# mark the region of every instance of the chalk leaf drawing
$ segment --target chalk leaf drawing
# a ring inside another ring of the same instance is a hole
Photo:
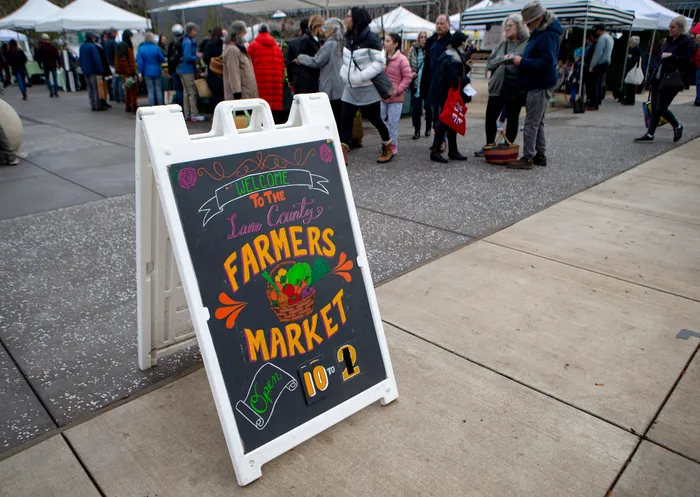
[[[232,300],[225,292],[221,292],[219,296],[219,301],[222,305],[222,307],[217,308],[215,312],[215,317],[221,320],[226,319],[226,326],[228,329],[232,329],[239,314],[247,305],[247,303],[239,302]]]

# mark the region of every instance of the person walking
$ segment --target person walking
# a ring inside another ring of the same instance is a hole
[[[430,159],[435,162],[442,163],[449,163],[440,153],[446,138],[448,146],[448,156],[450,160],[463,161],[468,159],[458,151],[456,131],[441,122],[439,117],[451,89],[457,90],[462,94],[463,90],[470,81],[467,75],[471,67],[464,64],[462,49],[468,38],[462,32],[457,32],[450,37],[449,45],[433,67],[431,89],[428,99],[428,104],[432,107],[437,122],[434,139],[431,148]]]
[[[411,86],[411,106],[412,122],[414,129],[413,141],[421,138],[421,119],[424,106],[426,113],[425,117],[426,123],[426,132],[432,128],[432,114],[429,107],[424,105],[426,99],[420,92],[421,83],[423,75],[426,56],[426,44],[428,37],[427,31],[420,32],[417,40],[412,47],[409,53],[409,62],[413,76],[413,80]]]
[[[436,19],[436,31],[426,42],[426,54],[420,88],[420,94],[429,101],[430,95],[431,87],[436,81],[433,75],[436,71],[438,60],[450,45],[450,26],[448,16],[443,14]],[[431,107],[430,111],[433,118],[433,127],[435,128],[439,121],[439,112],[436,114],[436,109]],[[425,134],[426,138],[431,135],[431,129],[427,128]],[[443,101],[437,106],[442,106]]]
[[[26,69],[27,58],[25,53],[20,49],[17,40],[13,39],[9,41],[8,51],[6,57],[7,63],[14,74],[20,91],[25,101],[27,100],[26,81],[27,74]]]
[[[100,111],[107,109],[100,105],[98,90],[98,76],[102,76],[104,72],[102,61],[97,47],[95,41],[95,34],[92,32],[85,32],[85,41],[81,46],[79,52],[79,57],[80,67],[85,79],[89,98],[92,111]]]
[[[641,47],[639,46],[640,42],[640,38],[637,36],[632,36],[629,41],[629,52],[627,58],[627,65],[626,65],[628,72],[634,69],[639,63],[641,68],[641,62],[643,58],[643,53]],[[634,105],[636,102],[636,96],[638,85],[626,83],[624,85],[624,92],[620,98],[620,102],[624,105]]]
[[[384,42],[384,47],[387,58],[385,72],[394,85],[395,90],[393,95],[389,98],[382,101],[380,105],[382,120],[388,125],[392,147],[392,151],[395,156],[398,152],[398,128],[403,106],[405,90],[409,88],[412,80],[412,73],[408,59],[401,53],[400,48],[402,41],[401,37],[397,34],[391,33],[386,36]]]
[[[49,35],[45,33],[41,35],[42,41],[36,51],[35,56],[35,60],[44,71],[45,81],[50,93],[50,98],[58,97],[59,84],[58,83],[57,69],[61,66],[61,62],[58,50],[50,41]]]
[[[342,123],[340,136],[345,163],[348,164],[349,146],[352,137],[353,123],[358,110],[367,118],[378,131],[382,141],[381,153],[377,160],[378,163],[388,163],[393,157],[392,144],[388,128],[381,118],[380,96],[372,81],[378,75],[384,70],[386,60],[379,37],[370,30],[371,17],[366,9],[359,7],[354,7],[347,12],[344,22],[346,30],[346,36],[343,51],[343,63],[340,73],[345,86],[342,97]]]
[[[196,65],[200,58],[197,50],[196,37],[200,28],[194,23],[190,22],[185,25],[185,34],[180,43],[181,49],[181,57],[180,62],[177,68],[177,73],[181,80],[183,91],[183,112],[186,121],[190,121],[201,122],[205,120],[204,116],[200,115],[197,104],[197,95],[195,81],[196,69]]]
[[[125,111],[135,113],[137,109],[138,88],[137,73],[137,67],[134,55],[133,43],[131,39],[133,35],[129,29],[123,31],[122,36],[122,42],[118,44],[114,64],[115,70],[122,80],[122,84],[125,92]]]
[[[219,26],[212,27],[210,38],[204,49],[202,58],[207,67],[206,81],[208,86],[212,92],[211,106],[214,110],[218,104],[224,100],[223,65],[223,60],[222,56],[224,47],[223,29]]]
[[[163,105],[164,101],[162,86],[162,65],[166,60],[160,48],[155,44],[156,40],[155,35],[151,32],[147,32],[145,36],[145,41],[138,47],[137,58],[138,73],[141,74],[145,81],[147,89],[149,106],[159,105]]]
[[[518,67],[514,65],[512,59],[506,59],[508,55],[522,55],[527,44],[530,34],[520,14],[512,14],[503,23],[503,39],[489,57],[487,63],[487,70],[492,71],[488,87],[489,96],[486,109],[485,122],[486,145],[495,144],[498,124],[503,110],[505,111],[506,137],[512,144],[516,140],[519,128],[519,117],[524,101],[524,95],[519,91],[517,82],[518,76]],[[474,155],[484,157],[484,148]]]
[[[170,82],[172,91],[175,91],[175,99],[177,104],[184,109],[184,98],[182,82],[177,72],[177,69],[181,62],[182,52],[182,40],[184,36],[184,28],[179,24],[174,24],[171,29],[174,38],[169,42],[166,56],[168,65],[168,73],[171,77]]]
[[[594,29],[597,39],[590,64],[587,93],[589,98],[588,106],[586,110],[597,111],[605,95],[605,77],[610,64],[614,43],[612,38],[607,31],[605,25],[599,24]]]
[[[276,124],[281,124],[286,121],[284,112],[283,91],[284,71],[285,73],[284,58],[281,49],[270,33],[268,25],[262,23],[259,27],[259,35],[249,44],[248,53],[253,66],[255,79],[258,88],[259,96],[269,104]]]
[[[329,99],[338,131],[340,132],[342,119],[342,96],[344,88],[344,84],[340,74],[343,62],[343,54],[345,31],[342,21],[336,18],[331,18],[326,21],[324,25],[326,41],[314,57],[304,54],[299,55],[296,61],[299,65],[320,69],[319,84],[319,90],[327,94]]]
[[[233,100],[257,98],[259,94],[253,64],[243,41],[247,33],[247,25],[242,21],[234,21],[229,29],[230,35],[230,43],[227,44],[223,51],[224,73],[224,98],[227,100]]]
[[[523,156],[507,166],[514,169],[532,169],[533,165],[546,166],[545,111],[558,78],[557,61],[560,45],[560,39],[563,29],[555,15],[538,2],[533,2],[523,7],[521,14],[531,34],[522,56],[518,55],[507,55],[506,59],[512,59],[518,70],[518,83],[519,89],[526,92],[526,114],[523,133]]]
[[[322,16],[318,15],[313,15],[309,21],[309,27],[299,40],[298,54],[313,57],[316,55],[321,46],[319,38],[323,31],[324,20]],[[300,65],[297,80],[295,84],[295,94],[315,93],[319,91],[319,87],[320,69],[313,67]]]
[[[653,71],[651,83],[651,114],[647,131],[645,134],[634,140],[638,143],[649,143],[653,141],[660,118],[664,118],[673,128],[674,142],[680,141],[683,134],[683,127],[669,108],[673,100],[685,85],[684,77],[693,63],[695,44],[692,38],[688,34],[687,19],[681,15],[669,21],[669,36],[661,47],[660,59]]]

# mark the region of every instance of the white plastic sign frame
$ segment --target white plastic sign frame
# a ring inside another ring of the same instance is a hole
[[[223,102],[216,107],[211,133],[190,136],[179,106],[164,106],[139,109],[136,130],[136,160],[137,176],[147,170],[148,166],[142,162],[146,156],[143,146],[147,147],[151,165],[184,291],[214,399],[239,485],[244,486],[262,476],[262,465],[378,400],[383,406],[398,398],[398,393],[384,332],[354,203],[329,100],[325,94],[296,95],[289,121],[286,125],[275,126],[269,106],[263,99]],[[358,255],[356,262],[362,273],[386,375],[386,379],[260,447],[245,453],[216,353],[208,325],[210,312],[203,304],[168,174],[168,165],[210,157],[222,156],[277,147],[328,139],[333,139],[336,156]],[[232,118],[232,110],[254,110],[249,128],[237,131]],[[144,345],[151,338],[147,326],[139,326],[139,343]],[[140,298],[139,305],[149,305],[146,299]]]

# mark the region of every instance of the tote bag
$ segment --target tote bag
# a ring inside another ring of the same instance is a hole
[[[466,114],[467,108],[462,99],[459,89],[461,86],[461,81],[457,90],[450,88],[446,101],[440,116],[440,121],[447,126],[463,136],[466,134]]]
[[[627,84],[634,85],[636,86],[642,84],[644,80],[644,74],[642,70],[640,65],[641,61],[636,64],[636,66],[629,71],[625,78],[624,82]]]

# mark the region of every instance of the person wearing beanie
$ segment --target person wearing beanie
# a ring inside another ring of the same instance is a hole
[[[508,164],[509,169],[532,169],[534,165],[547,166],[545,131],[544,121],[546,108],[558,79],[558,56],[563,28],[553,13],[548,11],[537,1],[523,7],[521,14],[531,34],[522,56],[511,54],[506,56],[518,69],[518,85],[520,90],[526,92],[526,114],[523,132],[523,156],[515,162]]]
[[[45,81],[50,93],[50,98],[58,97],[58,91],[59,87],[58,83],[57,70],[61,65],[60,57],[58,50],[50,41],[49,35],[45,33],[41,35],[42,41],[36,51],[35,56],[35,60],[44,71]],[[51,77],[53,77],[53,86],[51,82]]]
[[[137,72],[137,66],[134,54],[134,50],[131,38],[133,35],[131,31],[127,29],[122,34],[122,42],[118,44],[114,64],[115,70],[122,80],[125,93],[125,111],[135,113],[137,109],[138,87],[138,81],[136,80]]]
[[[99,51],[95,43],[95,34],[92,32],[85,32],[85,41],[81,46],[79,52],[79,58],[80,66],[86,82],[87,89],[92,111],[106,110],[106,108],[101,106],[99,101],[98,84],[97,78],[105,73]]]
[[[431,85],[430,92],[427,103],[434,109],[434,115],[437,123],[430,156],[431,161],[442,163],[449,163],[441,154],[441,148],[446,137],[448,145],[448,156],[450,160],[464,161],[468,159],[458,151],[456,131],[442,123],[439,118],[449,93],[451,89],[458,90],[467,104],[471,99],[463,94],[463,89],[471,82],[467,75],[471,69],[469,65],[465,66],[462,56],[463,47],[468,38],[462,32],[456,32],[451,36],[448,48],[439,58],[433,67],[431,75],[433,81]]]

